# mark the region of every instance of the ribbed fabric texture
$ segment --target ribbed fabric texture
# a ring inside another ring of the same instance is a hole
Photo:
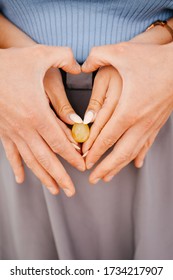
[[[75,56],[79,62],[83,62],[86,58],[92,46],[117,43],[118,42],[128,40],[144,30],[152,21],[159,19],[164,20],[173,17],[173,0],[109,0],[105,1],[99,0],[46,0],[0,0],[0,7],[5,16],[21,29],[32,37],[36,41],[43,44],[65,46],[70,46],[73,50]]]

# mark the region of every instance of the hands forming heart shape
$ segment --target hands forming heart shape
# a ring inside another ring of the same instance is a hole
[[[8,158],[12,167],[18,183],[22,183],[24,179],[24,170],[22,158],[26,164],[53,195],[59,193],[59,188],[63,189],[67,196],[72,196],[75,192],[75,188],[71,179],[55,154],[61,156],[77,169],[81,171],[92,168],[106,151],[113,146],[113,150],[94,168],[89,179],[91,183],[96,183],[101,179],[109,182],[121,169],[134,160],[136,167],[141,167],[147,152],[153,143],[158,133],[169,117],[173,108],[173,82],[172,78],[173,64],[171,59],[172,55],[173,44],[161,45],[129,42],[115,45],[109,45],[93,48],[85,63],[80,67],[74,58],[71,49],[64,47],[50,47],[35,45],[27,48],[0,50],[0,57],[1,64],[0,75],[2,83],[0,93],[1,110],[0,115],[0,136]],[[67,99],[60,73],[54,68],[61,68],[65,71],[74,74],[78,74],[82,71],[88,73],[99,69],[95,78],[90,102],[84,118],[93,123],[89,138],[82,146],[83,155],[87,153],[85,160],[78,151],[78,147],[65,123],[70,124],[83,121],[76,114]],[[50,101],[56,113],[50,108]]]

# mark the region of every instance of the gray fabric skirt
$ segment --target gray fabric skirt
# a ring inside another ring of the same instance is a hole
[[[88,179],[90,171],[81,173],[72,167],[65,161],[61,160],[76,186],[76,196],[68,198],[62,193],[57,196],[52,196],[26,166],[26,179],[22,186],[16,184],[13,174],[2,147],[0,145],[0,259],[120,259],[173,259],[173,158],[173,116],[171,116],[160,132],[146,158],[144,165],[141,169],[136,169],[132,163],[126,167],[109,183],[100,182],[94,186],[89,184]],[[70,100],[77,113],[83,115],[91,93],[91,85],[87,76],[73,79],[68,75],[67,84],[67,92]]]

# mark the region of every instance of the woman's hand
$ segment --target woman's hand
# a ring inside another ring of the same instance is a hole
[[[95,48],[91,51],[90,55],[81,69],[85,72],[91,72],[104,65],[111,65],[118,70],[122,78],[123,84],[122,93],[118,102],[116,109],[94,143],[86,158],[87,169],[91,168],[104,153],[107,149],[116,144],[112,152],[95,168],[90,177],[90,182],[95,183],[102,177],[107,182],[125,166],[139,155],[137,160],[141,162],[146,150],[150,147],[159,131],[171,114],[173,107],[173,82],[172,78],[173,64],[172,59],[173,43],[161,46],[152,44],[137,44],[128,42],[115,45],[104,46]]]
[[[67,48],[39,46],[27,47],[27,48],[0,50],[0,58],[1,62],[0,69],[0,78],[1,82],[0,97],[0,134],[1,138],[8,142],[8,148],[12,140],[13,144],[9,149],[16,151],[18,150],[20,154],[28,166],[36,175],[50,190],[54,194],[59,192],[59,187],[63,188],[68,196],[74,195],[74,186],[70,178],[57,158],[55,152],[63,157],[71,164],[80,170],[85,170],[85,164],[81,156],[71,144],[55,115],[50,108],[48,100],[43,87],[43,79],[46,72],[50,67],[61,67],[66,71],[75,74],[80,73],[80,68],[74,59],[71,50]],[[15,153],[12,163],[20,161],[21,163],[19,154]]]

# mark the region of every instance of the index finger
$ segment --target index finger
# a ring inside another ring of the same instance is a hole
[[[107,150],[115,144],[118,140],[132,124],[129,122],[130,118],[128,120],[128,116],[122,113],[122,111],[117,108],[113,114],[111,118],[105,126],[98,137],[95,141],[91,149],[87,155],[86,160],[86,165],[87,169],[89,169],[93,167],[93,166]]]

